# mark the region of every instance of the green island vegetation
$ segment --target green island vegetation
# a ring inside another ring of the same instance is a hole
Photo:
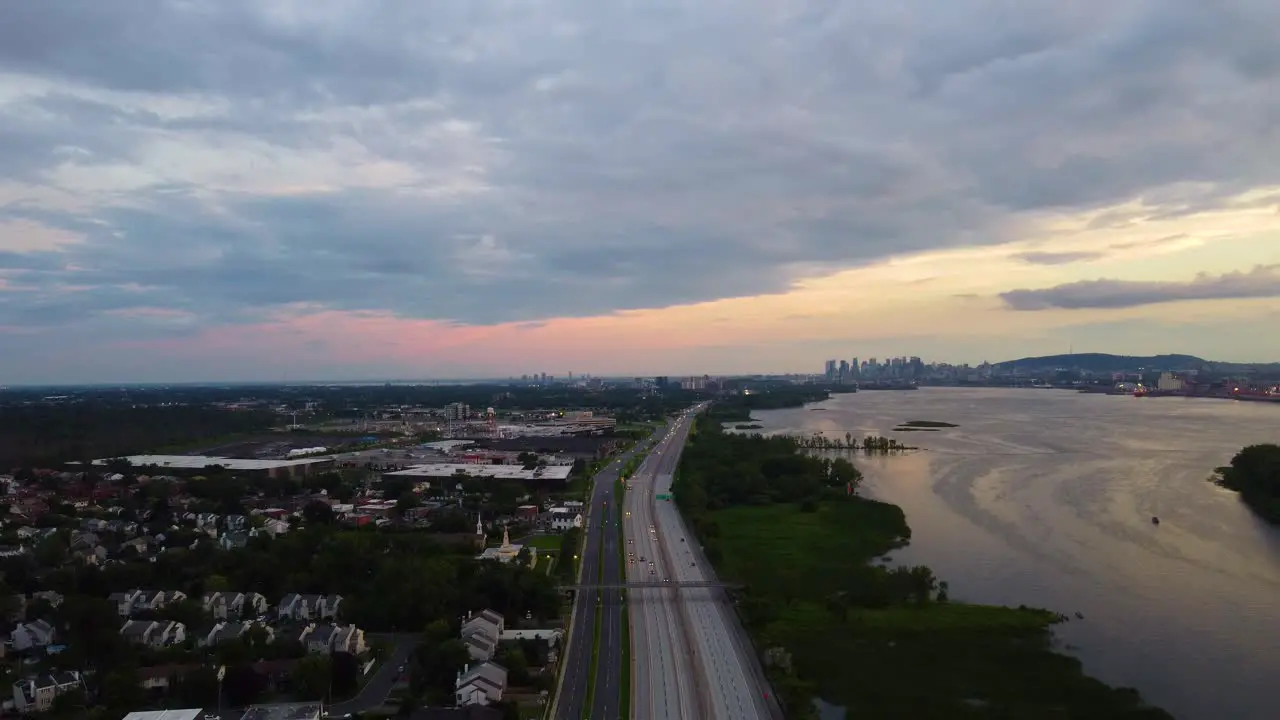
[[[756,410],[764,410],[802,407],[806,404],[830,399],[829,390],[797,386],[784,386],[780,385],[746,394],[736,395],[717,401],[705,414],[721,422],[752,422],[751,411]]]
[[[1215,481],[1221,486],[1238,492],[1242,500],[1258,515],[1273,524],[1280,524],[1280,444],[1261,444],[1246,447],[1234,456],[1229,465],[1218,469]]]
[[[763,429],[763,426],[758,424],[738,424],[734,426],[734,429],[739,430],[750,430]]]
[[[922,720],[1009,718],[1168,719],[1168,713],[1145,705],[1134,689],[1114,689],[1083,674],[1079,661],[1053,651],[1051,626],[1065,618],[1046,610],[965,604],[948,599],[946,586],[927,566],[886,568],[874,561],[909,541],[910,531],[900,507],[846,493],[847,483],[857,487],[862,475],[847,459],[810,456],[794,438],[724,433],[717,417],[699,417],[698,430],[683,454],[675,484],[676,500],[722,579],[745,583],[738,600],[739,615],[761,654],[775,692],[790,718],[815,717],[815,697],[845,708],[849,716]]]

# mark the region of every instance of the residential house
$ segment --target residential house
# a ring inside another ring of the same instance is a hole
[[[462,671],[458,673],[455,686],[455,702],[457,706],[486,705],[501,702],[507,686],[507,670],[502,666],[490,661],[475,665],[465,665]]]
[[[331,653],[332,641],[336,626],[330,624],[320,625],[308,624],[301,632],[298,639],[308,652],[315,653]]]
[[[278,618],[282,620],[289,619],[301,621],[312,621],[336,618],[339,612],[342,597],[338,595],[327,596],[317,595],[301,595],[292,593],[283,597],[278,606]]]
[[[32,622],[18,624],[11,634],[13,646],[15,650],[26,650],[33,647],[46,647],[54,642],[56,631],[48,622],[41,618]]]
[[[70,538],[69,549],[73,552],[80,550],[90,549],[101,544],[100,538],[96,533],[87,531],[81,531],[79,532],[72,532]]]
[[[184,624],[171,621],[157,621],[129,620],[121,627],[120,634],[132,643],[159,648],[181,644],[186,640],[186,629]]]
[[[169,604],[180,602],[186,599],[186,595],[180,591],[160,591],[137,591],[131,602],[131,612],[142,610],[158,610]]]
[[[503,616],[491,610],[486,609],[474,614],[470,613],[462,619],[462,623],[460,635],[472,659],[480,661],[487,661],[492,659],[496,651],[498,643],[505,628],[505,622]]]
[[[140,556],[144,556],[149,554],[153,543],[153,539],[147,536],[133,538],[122,542],[119,547],[119,553],[124,554],[130,551],[135,553]],[[125,556],[130,557],[126,554]]]
[[[126,617],[132,614],[135,600],[141,595],[141,591],[135,590],[113,593],[107,598],[115,604],[118,615]]]
[[[198,664],[168,664],[168,665],[144,667],[138,669],[138,674],[141,686],[148,690],[154,690],[167,691],[180,682],[182,677],[202,667]],[[126,716],[126,720],[131,716]]]
[[[266,613],[268,609],[267,599],[261,594],[252,592],[247,594],[238,592],[215,592],[205,594],[202,600],[204,609],[217,619],[233,619],[247,616],[258,617]]]
[[[218,540],[219,545],[225,550],[240,549],[247,547],[248,541],[251,533],[242,531],[224,533]]]
[[[213,627],[204,639],[204,644],[209,646],[239,638],[257,623],[246,620],[238,621],[220,622]],[[268,643],[274,641],[274,631],[270,626],[263,624],[257,624],[266,631]]]
[[[365,642],[364,631],[353,625],[337,626],[333,635],[331,647],[332,652],[343,652],[355,655],[362,655],[368,648]]]
[[[82,518],[80,525],[83,532],[90,533],[100,533],[108,530],[108,521],[100,518]]]
[[[551,529],[561,532],[576,528],[579,529],[583,527],[583,518],[581,513],[577,513],[567,509],[555,508],[550,512],[550,525]]]
[[[78,689],[83,690],[84,685],[79,672],[71,671],[47,674],[18,681],[13,684],[13,699],[15,709],[22,713],[46,712],[52,709],[54,701],[58,696]]]
[[[290,529],[290,523],[284,519],[274,518],[269,518],[264,523],[259,532],[274,537],[287,533]]]
[[[217,537],[221,518],[218,514],[212,513],[188,513],[183,516],[183,520],[192,523],[196,530],[204,533],[213,538]]]

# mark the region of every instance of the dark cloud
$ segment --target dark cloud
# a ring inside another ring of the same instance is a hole
[[[1027,252],[1014,255],[1015,259],[1031,264],[1042,265],[1060,265],[1100,259],[1104,257],[1104,253],[1080,251],[1078,252]]]
[[[0,179],[23,191],[0,197],[0,220],[20,218],[72,233],[84,241],[52,253],[0,253],[8,282],[28,289],[0,303],[0,325],[103,322],[127,302],[183,310],[202,323],[244,322],[288,302],[468,322],[527,321],[782,291],[801,267],[839,269],[914,252],[1020,239],[1011,212],[1096,207],[1142,197],[1166,218],[1212,206],[1249,187],[1280,184],[1271,132],[1280,117],[1280,50],[1268,31],[1280,23],[1280,4],[1248,0],[1216,4],[1178,0],[1120,11],[1098,0],[1034,8],[969,0],[913,9],[883,3],[803,1],[783,15],[762,1],[635,4],[565,0],[449,4],[334,0],[140,0],[126,3],[46,0],[5,5],[0,23]],[[1023,261],[1045,265],[1091,258],[1084,253],[1026,253]]]
[[[1071,283],[1043,289],[1020,289],[1003,293],[999,296],[1012,310],[1033,311],[1053,309],[1114,309],[1190,300],[1242,299],[1280,297],[1280,265],[1256,266],[1252,271],[1227,273],[1218,276],[1203,274],[1188,282],[1127,281],[1104,279]]]

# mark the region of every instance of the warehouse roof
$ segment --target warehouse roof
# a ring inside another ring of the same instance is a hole
[[[460,471],[469,477],[481,478],[521,480],[550,479],[564,480],[569,477],[571,467],[567,465],[542,467],[526,471],[522,465],[502,465],[467,463],[432,463],[415,466],[401,471],[385,473],[386,476],[445,479],[459,475]]]
[[[149,465],[181,469],[200,469],[212,465],[219,465],[232,471],[268,470],[276,468],[298,466],[333,460],[329,456],[313,457],[284,460],[262,459],[240,459],[193,455],[135,455],[125,457],[134,467]],[[96,465],[105,465],[111,459],[100,459],[92,461]]]

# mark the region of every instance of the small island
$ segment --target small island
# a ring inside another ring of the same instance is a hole
[[[734,426],[734,429],[739,430],[750,430],[763,429],[763,426],[758,424],[738,424]]]
[[[937,432],[943,428],[951,428],[958,427],[958,425],[946,422],[929,420],[910,420],[902,423],[899,426],[894,428],[894,432]]]
[[[1243,502],[1262,518],[1273,524],[1280,524],[1280,444],[1261,444],[1246,447],[1234,456],[1229,465],[1218,469],[1214,481],[1222,487],[1238,492]]]

